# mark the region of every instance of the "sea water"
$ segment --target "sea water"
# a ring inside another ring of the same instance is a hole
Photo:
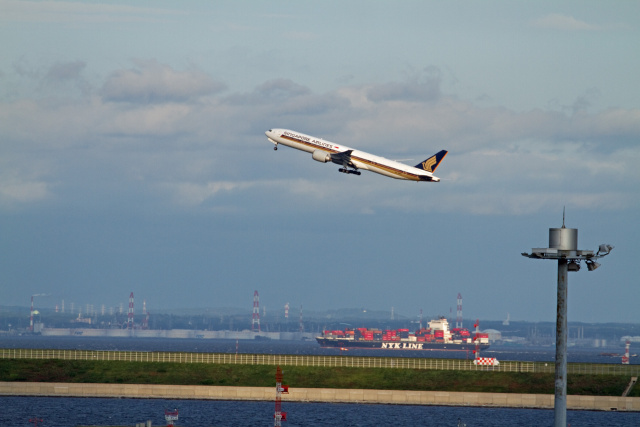
[[[164,411],[178,409],[179,418],[175,425],[184,427],[221,426],[273,426],[274,402],[220,401],[145,399],[69,398],[47,397],[0,397],[0,426],[6,427],[35,425],[29,419],[43,419],[38,425],[44,427],[107,426],[130,426],[150,420],[153,426],[165,426]],[[289,427],[308,426],[441,426],[493,427],[534,426],[552,426],[554,421],[554,410],[401,405],[339,404],[286,402],[282,402],[282,410],[287,413],[287,421],[282,424]],[[572,427],[583,426],[640,426],[640,413],[580,411],[567,411],[567,421]]]

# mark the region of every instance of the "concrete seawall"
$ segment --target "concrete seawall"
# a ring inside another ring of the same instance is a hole
[[[15,382],[0,382],[0,395],[37,396],[79,397],[157,398],[178,399],[245,400],[270,401],[275,398],[275,387],[186,386],[178,385],[101,384],[49,383]],[[554,395],[494,393],[415,391],[385,390],[291,388],[289,395],[283,395],[282,401],[344,403],[392,404],[470,406],[489,407],[537,408],[553,409]],[[640,398],[593,396],[577,396],[569,395],[567,399],[567,408],[575,410],[632,411],[640,411]]]

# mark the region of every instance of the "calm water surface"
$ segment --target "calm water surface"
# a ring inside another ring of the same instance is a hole
[[[163,414],[165,409],[179,409],[180,417],[176,425],[185,427],[204,426],[273,426],[274,402],[248,402],[142,399],[63,398],[27,397],[0,397],[0,426],[34,426],[27,421],[35,417],[43,419],[42,427],[73,427],[83,425],[114,425],[131,426],[151,419],[153,426],[166,425]],[[284,402],[283,407],[288,419],[282,426],[333,426],[458,426],[458,419],[468,427],[553,426],[553,410],[387,405],[304,403]],[[601,427],[640,426],[640,414],[615,412],[567,411],[567,419],[572,427],[583,426]]]

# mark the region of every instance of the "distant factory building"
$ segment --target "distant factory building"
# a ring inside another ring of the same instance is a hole
[[[488,334],[488,337],[490,342],[501,341],[502,339],[502,335],[500,331],[493,329],[487,329],[482,331],[483,333]]]

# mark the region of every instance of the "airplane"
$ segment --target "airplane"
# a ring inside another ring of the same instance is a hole
[[[447,154],[447,150],[442,150],[414,167],[408,165],[371,154],[298,132],[286,129],[270,129],[264,133],[270,142],[275,143],[274,150],[278,150],[278,144],[280,144],[311,153],[314,160],[324,163],[331,162],[342,166],[338,171],[347,174],[361,175],[360,169],[373,172],[396,179],[417,181],[439,182],[440,178],[433,175],[436,169]]]

